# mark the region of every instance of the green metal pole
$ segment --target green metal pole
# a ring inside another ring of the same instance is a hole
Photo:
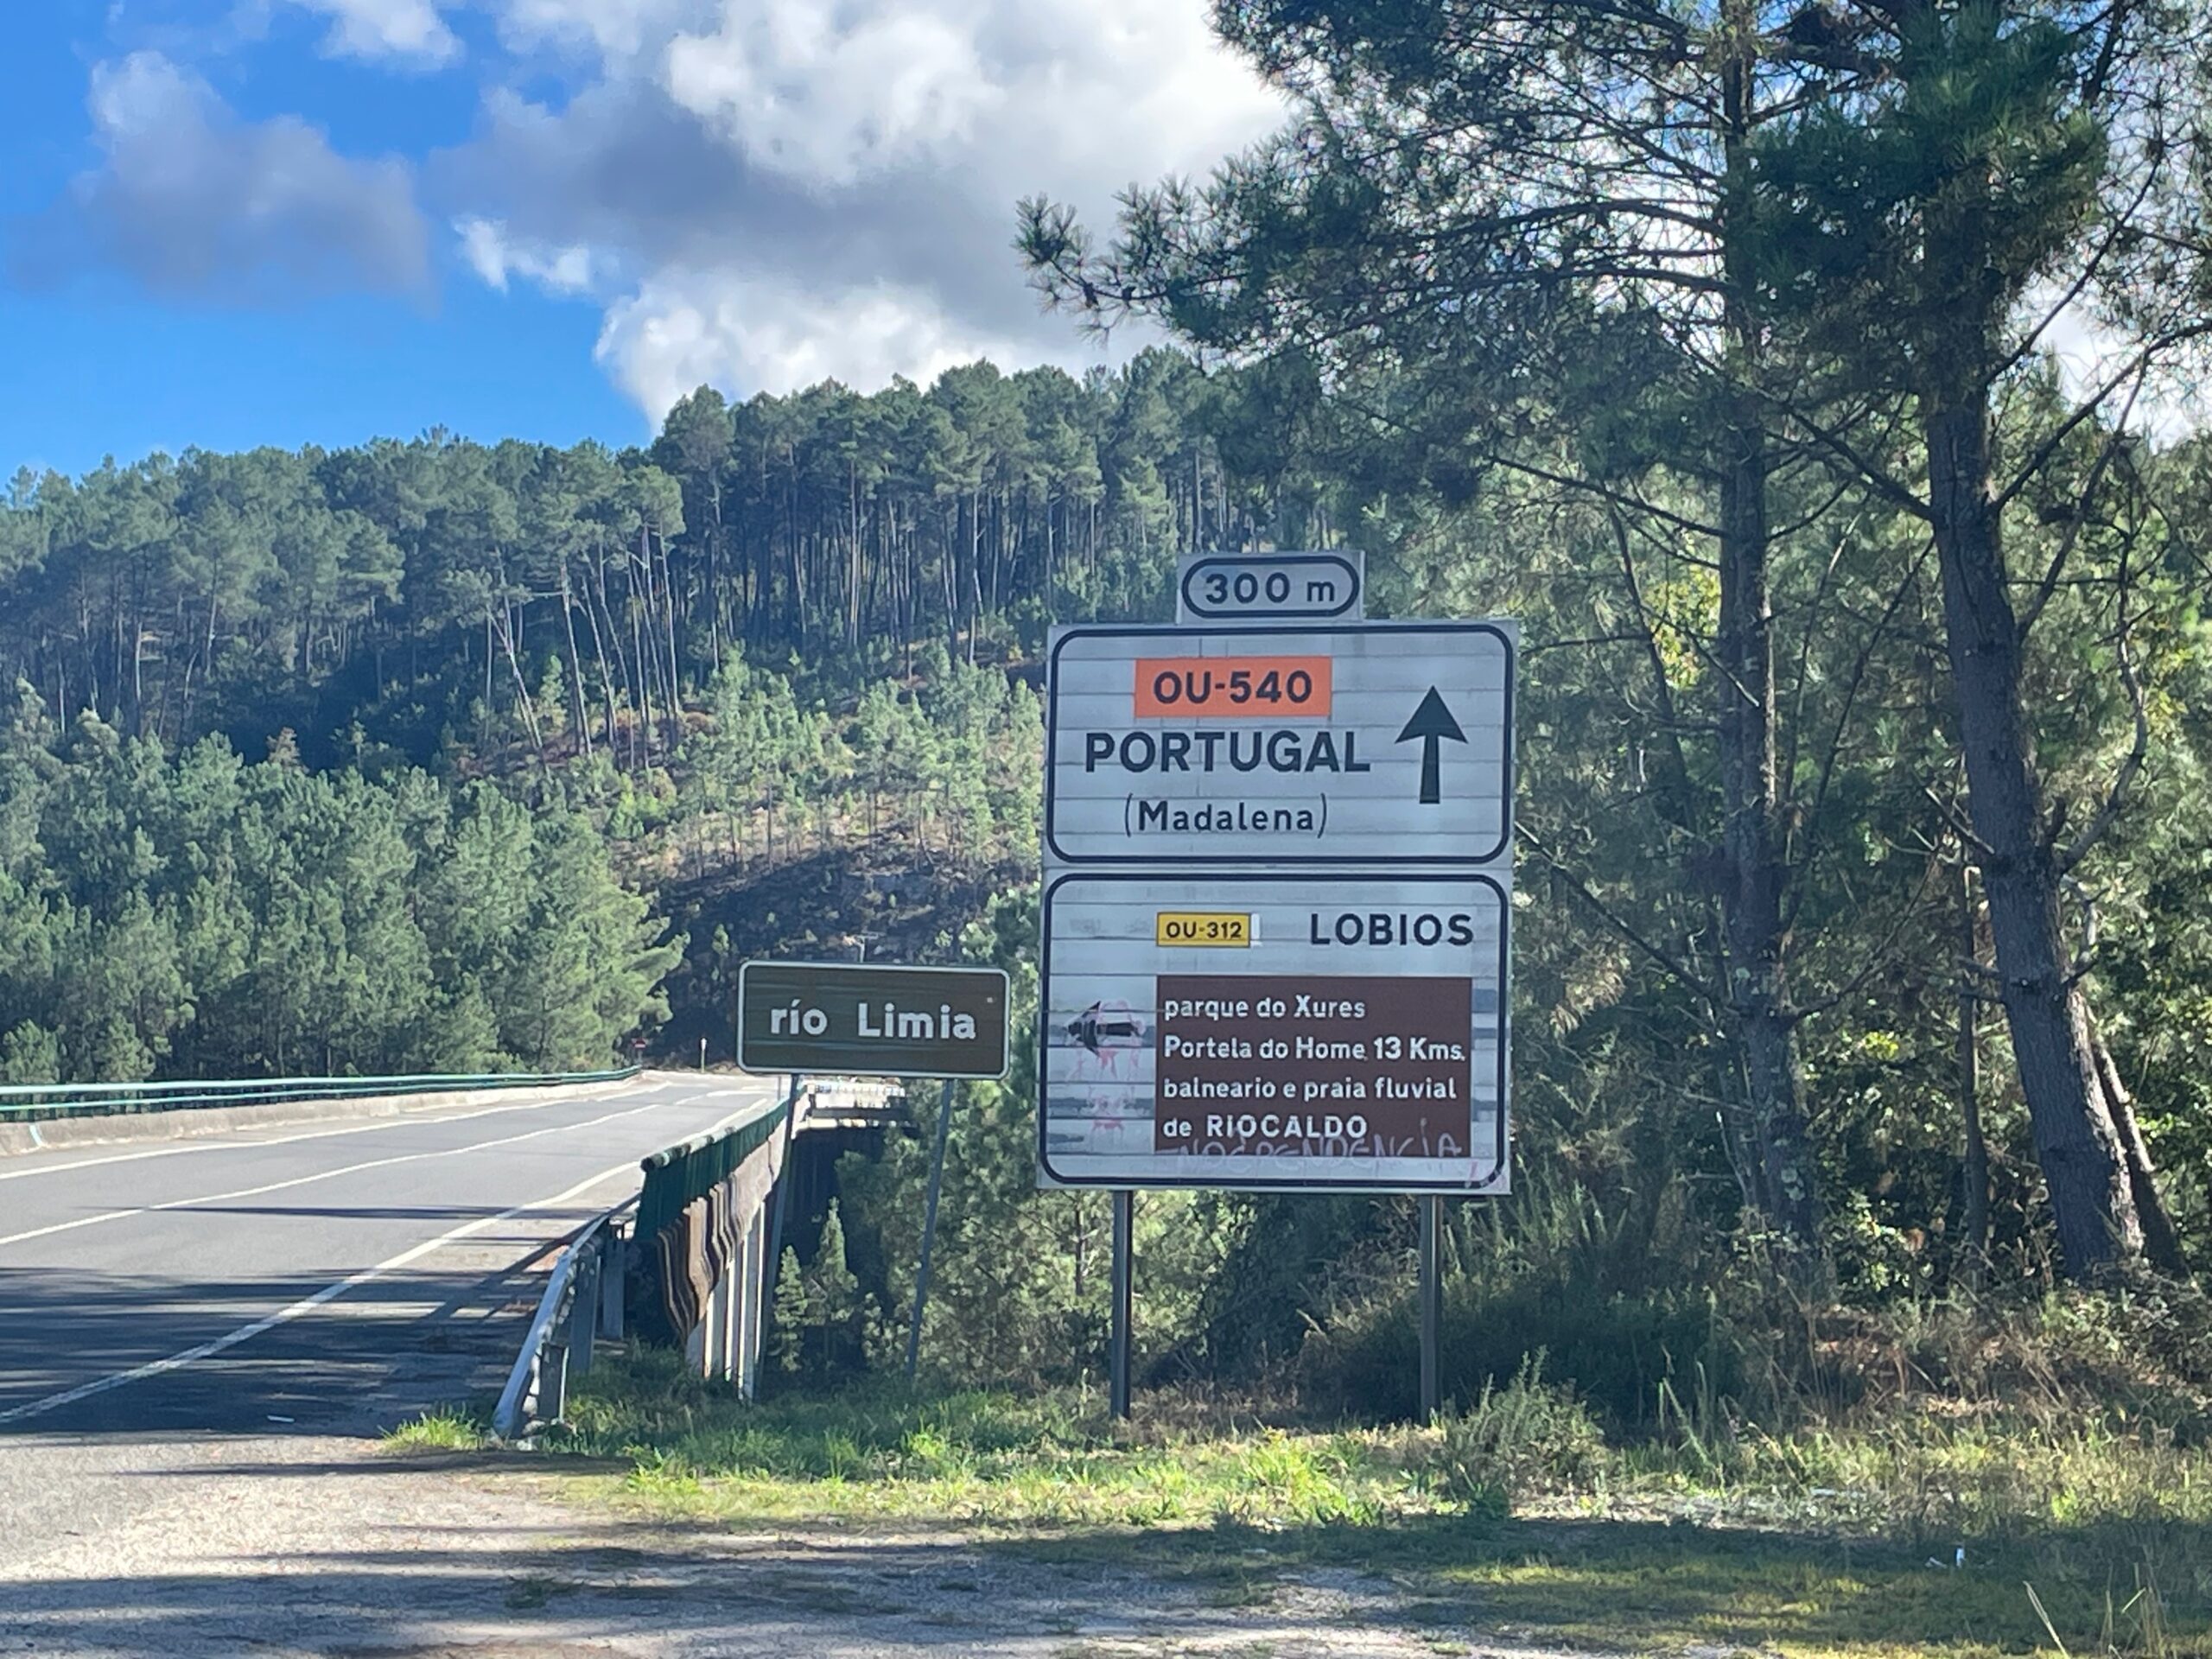
[[[767,1258],[763,1265],[762,1293],[765,1306],[772,1310],[776,1281],[779,1272],[785,1220],[793,1173],[791,1166],[792,1144],[802,1082],[801,1073],[790,1075],[790,1093],[783,1130],[783,1143],[776,1176],[776,1184],[772,1205]]]

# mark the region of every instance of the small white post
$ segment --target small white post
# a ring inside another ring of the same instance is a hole
[[[757,1209],[748,1225],[744,1240],[742,1281],[746,1293],[740,1336],[740,1390],[748,1401],[756,1396],[762,1326],[762,1306],[771,1289],[764,1275],[765,1236],[765,1215]]]
[[[702,1310],[702,1321],[686,1334],[684,1352],[686,1368],[703,1376],[707,1374],[708,1361],[707,1331],[711,1314],[711,1307]]]
[[[724,1278],[725,1314],[721,1370],[722,1379],[734,1382],[738,1381],[743,1324],[747,1315],[745,1283],[742,1270],[743,1252],[741,1242],[726,1268]]]
[[[607,1245],[607,1255],[602,1274],[599,1335],[618,1342],[625,1337],[625,1302],[627,1249],[624,1239],[610,1235]]]

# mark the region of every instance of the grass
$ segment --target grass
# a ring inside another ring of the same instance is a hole
[[[385,1433],[382,1444],[393,1452],[469,1452],[485,1450],[494,1444],[488,1425],[478,1415],[461,1409],[446,1408],[425,1414]]]
[[[1106,1433],[1098,1412],[1068,1396],[969,1393],[917,1397],[890,1390],[749,1408],[700,1388],[663,1356],[644,1352],[598,1369],[571,1399],[569,1427],[546,1439],[550,1453],[618,1459],[629,1466],[622,1477],[598,1477],[601,1490],[666,1515],[703,1520],[904,1521],[987,1529],[1143,1528],[1241,1522],[1258,1525],[1370,1524],[1421,1505],[1386,1436],[1370,1430],[1306,1435],[1259,1428],[1231,1437],[1179,1429],[1142,1437]]]
[[[1846,1659],[2042,1652],[2212,1659],[2212,1454],[2128,1424],[1904,1414],[1868,1427],[1770,1435],[1710,1421],[1682,1421],[1665,1441],[1609,1446],[1562,1395],[1525,1377],[1459,1421],[1435,1429],[1276,1427],[1225,1408],[1154,1397],[1134,1426],[1111,1426],[1096,1399],[1068,1393],[915,1395],[885,1389],[748,1406],[683,1376],[669,1356],[638,1352],[596,1369],[572,1401],[572,1424],[532,1456],[589,1501],[661,1520],[784,1533],[810,1524],[957,1530],[979,1548],[1178,1578],[1204,1605],[1260,1605],[1301,1567],[1353,1568],[1393,1582],[1399,1620],[1451,1649],[1456,1633],[1615,1649]],[[407,1445],[476,1445],[472,1424],[448,1416],[404,1431]]]

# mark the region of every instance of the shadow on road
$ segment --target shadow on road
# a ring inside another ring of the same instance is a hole
[[[0,1423],[0,1438],[13,1433],[108,1433],[146,1430],[315,1429],[357,1432],[390,1427],[418,1412],[480,1391],[512,1363],[557,1238],[549,1239],[542,1215],[529,1230],[490,1229],[438,1254],[430,1263],[382,1274],[302,1308],[347,1276],[346,1270],[198,1281],[149,1264],[146,1272],[124,1274],[49,1268],[0,1268],[0,1414],[193,1353],[190,1363],[105,1388],[89,1397]],[[198,1351],[278,1314],[278,1323],[210,1354]],[[474,1212],[397,1209],[377,1215],[467,1218]],[[552,1220],[565,1231],[585,1218],[582,1211]]]

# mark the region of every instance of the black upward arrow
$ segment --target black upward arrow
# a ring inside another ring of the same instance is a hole
[[[1440,740],[1466,742],[1464,732],[1444,702],[1437,688],[1432,685],[1395,741],[1400,744],[1417,738],[1423,741],[1421,781],[1419,799],[1421,804],[1433,804],[1440,803]]]

